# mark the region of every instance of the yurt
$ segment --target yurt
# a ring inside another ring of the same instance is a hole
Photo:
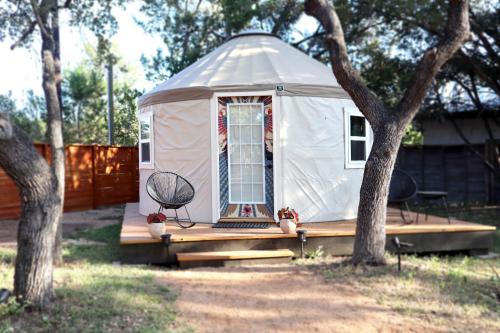
[[[145,183],[154,171],[169,171],[180,175],[189,181],[195,189],[195,197],[187,207],[192,221],[210,223],[234,219],[277,220],[277,210],[283,207],[294,208],[299,214],[301,223],[351,219],[356,217],[364,165],[371,146],[372,133],[367,122],[347,94],[338,84],[330,68],[299,51],[272,34],[256,32],[236,35],[215,50],[141,97],[139,101],[140,140],[139,145],[140,192],[139,213],[145,215],[158,210],[158,205],[148,196]]]

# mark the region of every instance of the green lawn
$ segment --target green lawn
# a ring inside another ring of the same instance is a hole
[[[120,224],[77,233],[71,237],[103,242],[103,245],[77,245],[65,246],[64,251],[65,265],[55,270],[55,280],[56,300],[51,310],[41,314],[29,313],[14,303],[0,306],[0,333],[9,332],[171,332],[187,331],[174,325],[175,313],[173,306],[176,296],[176,292],[163,285],[156,282],[156,278],[162,272],[158,268],[147,266],[128,266],[115,263],[119,258],[119,236]],[[14,251],[0,248],[0,287],[12,290]]]

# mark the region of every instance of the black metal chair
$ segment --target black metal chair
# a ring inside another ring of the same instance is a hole
[[[395,204],[399,205],[400,212],[404,223],[411,223],[411,216],[408,201],[416,196],[417,190],[417,185],[414,179],[410,175],[405,172],[401,170],[396,168],[393,172],[390,184],[389,194],[388,201],[389,204]],[[409,219],[406,218],[403,210],[403,206],[405,207],[409,217]]]
[[[186,205],[190,203],[193,200],[195,193],[194,187],[184,178],[172,172],[164,172],[160,171],[152,174],[148,179],[146,185],[146,189],[149,196],[160,205],[158,212],[165,210],[174,210],[175,214],[175,217],[167,217],[167,221],[174,221],[182,228],[189,228],[195,225],[191,220]],[[183,207],[184,207],[187,215],[187,218],[180,219],[176,210]]]

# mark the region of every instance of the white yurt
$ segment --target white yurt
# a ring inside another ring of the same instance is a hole
[[[348,95],[338,84],[330,68],[306,55],[273,35],[261,32],[252,32],[235,36],[213,51],[143,96],[139,99],[140,142],[139,146],[140,198],[139,210],[143,216],[158,210],[158,205],[148,196],[145,183],[154,171],[169,171],[181,175],[192,184],[196,192],[194,199],[187,207],[192,221],[214,223],[226,219],[276,219],[277,210],[283,207],[293,208],[299,213],[301,222],[335,221],[355,218],[364,166],[371,144],[372,133],[366,120],[357,109]]]

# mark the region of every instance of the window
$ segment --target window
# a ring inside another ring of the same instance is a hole
[[[360,112],[353,108],[344,110],[345,124],[345,168],[363,168],[368,157],[370,146],[370,142],[371,130],[367,121]]]
[[[153,153],[152,139],[153,135],[152,130],[152,113],[144,113],[139,115],[139,155],[140,165],[144,167],[152,167],[153,165],[152,159]]]
[[[264,115],[262,103],[236,103],[232,104],[228,104],[228,141],[229,163],[229,203],[265,203],[264,195],[265,191],[264,184]]]

